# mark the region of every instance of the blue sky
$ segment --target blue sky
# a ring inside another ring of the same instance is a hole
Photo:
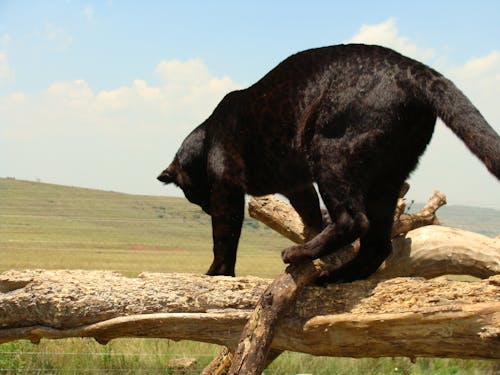
[[[498,133],[500,125],[500,1],[350,1],[111,1],[18,1],[0,0],[0,175],[49,182],[142,194],[180,194],[173,188],[161,186],[154,178],[168,163],[185,135],[208,116],[225,93],[250,85],[287,56],[303,49],[352,41],[386,45],[436,68],[455,82],[471,99]],[[500,208],[499,184],[442,124],[437,127],[433,141],[411,181],[412,187],[408,197],[422,202],[437,188],[446,193],[450,204],[467,204]]]

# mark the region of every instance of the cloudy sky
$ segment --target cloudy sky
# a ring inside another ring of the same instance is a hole
[[[178,190],[161,186],[154,178],[169,162],[185,135],[208,116],[226,92],[249,86],[291,53],[310,48],[353,41],[385,45],[426,63],[452,79],[470,98],[496,130],[500,131],[500,1],[460,1],[294,1],[290,0],[214,1],[57,1],[26,1],[0,0],[0,176],[140,194],[180,195]],[[432,142],[418,169],[412,176],[409,198],[424,202],[436,188],[448,194],[448,203],[500,208],[500,185],[442,123],[437,128]]]

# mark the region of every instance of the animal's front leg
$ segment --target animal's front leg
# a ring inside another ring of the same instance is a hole
[[[369,222],[367,218],[362,196],[353,192],[352,189],[344,187],[336,180],[335,188],[325,189],[325,184],[318,184],[324,201],[328,211],[331,221],[317,236],[304,244],[296,245],[282,251],[282,258],[285,263],[294,263],[302,261],[306,259],[315,259],[350,243],[365,234],[369,227]]]
[[[321,256],[334,251],[339,248],[352,242],[366,231],[369,225],[366,217],[362,212],[354,217],[345,214],[341,215],[340,219],[332,223],[327,225],[324,230],[311,240],[303,244],[290,247],[282,251],[282,260],[286,263],[294,263],[302,261],[306,259],[315,259]]]
[[[220,275],[235,276],[235,267],[237,250],[244,214],[244,195],[242,192],[223,189],[223,191],[218,190],[217,196],[212,199],[211,209],[212,221],[213,247],[214,259],[212,264],[207,272],[207,275]]]

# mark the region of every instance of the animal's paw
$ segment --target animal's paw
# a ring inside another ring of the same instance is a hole
[[[310,253],[307,248],[303,245],[297,245],[288,248],[282,251],[281,256],[284,263],[295,263],[308,259],[314,258]]]
[[[235,276],[234,268],[232,268],[232,269],[224,264],[219,264],[214,262],[210,267],[206,274],[206,275],[211,276]]]

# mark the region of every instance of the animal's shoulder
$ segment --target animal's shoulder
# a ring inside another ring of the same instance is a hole
[[[345,81],[349,74],[356,76],[363,73],[386,70],[397,65],[401,67],[414,64],[414,61],[388,48],[375,45],[353,44],[345,44],[309,49],[293,54],[281,62],[248,89],[256,94],[273,93],[278,97],[277,91],[284,95],[293,95],[295,89],[304,86],[328,84],[324,82],[341,75]]]

